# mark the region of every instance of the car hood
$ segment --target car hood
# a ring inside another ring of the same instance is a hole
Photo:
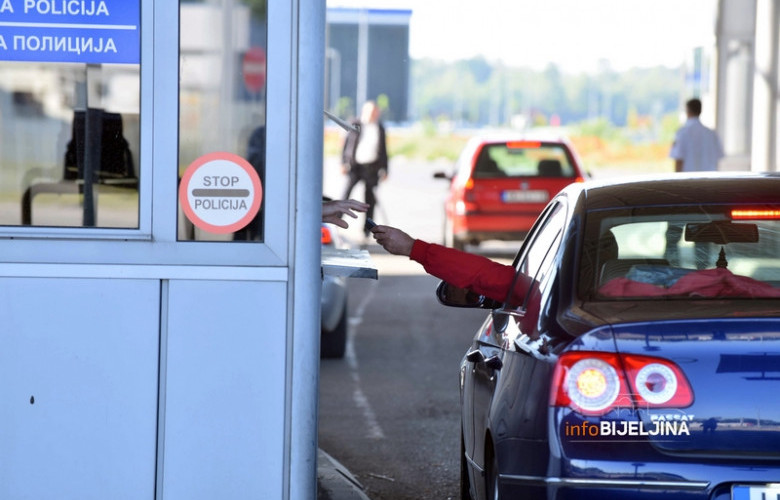
[[[780,459],[780,401],[776,396],[780,389],[780,318],[754,318],[674,320],[613,324],[611,328],[616,350],[620,353],[662,357],[676,363],[688,379],[694,395],[694,402],[688,408],[639,410],[642,421],[683,418],[688,422],[690,435],[650,437],[652,444],[663,452],[702,455],[707,457]]]

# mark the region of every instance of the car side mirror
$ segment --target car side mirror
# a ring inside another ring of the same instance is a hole
[[[437,298],[441,304],[452,307],[471,308],[488,308],[492,309],[501,306],[497,302],[484,296],[467,289],[456,287],[442,280],[437,287],[436,292]]]

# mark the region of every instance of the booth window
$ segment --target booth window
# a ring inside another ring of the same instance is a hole
[[[221,241],[262,242],[264,238],[264,201],[266,143],[265,122],[265,60],[267,35],[266,22],[266,0],[206,0],[180,2],[180,35],[178,209],[178,241]]]
[[[0,205],[0,226],[139,228],[139,204],[140,18],[140,0],[115,0],[96,3],[64,13],[47,2],[16,3],[2,12],[6,26],[0,34]]]

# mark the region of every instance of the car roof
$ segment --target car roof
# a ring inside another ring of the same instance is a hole
[[[586,182],[572,184],[563,191],[570,195],[585,196],[586,210],[592,210],[638,206],[654,206],[676,204],[718,204],[737,203],[741,204],[756,203],[780,203],[780,173],[732,173],[708,172],[697,174],[662,174],[638,177],[622,177],[603,180],[590,180]]]
[[[526,133],[499,131],[494,132],[484,132],[470,138],[469,142],[478,144],[507,142],[512,141],[534,141],[560,143],[564,143],[570,145],[569,139],[565,136],[559,134],[543,133]]]

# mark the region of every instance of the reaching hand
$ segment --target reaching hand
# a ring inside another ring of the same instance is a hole
[[[378,225],[371,230],[376,241],[387,251],[396,255],[400,255],[409,256],[415,239],[399,229],[390,226],[382,225]]]
[[[322,222],[331,223],[343,228],[349,228],[348,223],[341,218],[345,215],[348,215],[353,218],[357,218],[357,215],[352,211],[362,212],[366,212],[369,206],[365,203],[350,199],[351,200],[335,200],[322,203]]]

